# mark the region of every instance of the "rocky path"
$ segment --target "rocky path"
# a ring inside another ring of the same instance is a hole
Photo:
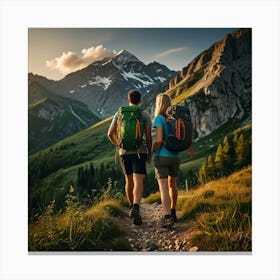
[[[189,223],[184,222],[180,222],[175,223],[171,229],[160,228],[157,224],[163,214],[162,207],[159,203],[148,204],[143,202],[140,206],[140,210],[142,217],[143,223],[139,226],[134,225],[132,219],[127,216],[120,219],[119,218],[119,222],[127,234],[127,238],[130,243],[131,249],[133,251],[174,251],[178,252],[183,251],[197,251],[198,247],[191,245],[190,238],[193,232],[193,226]],[[129,211],[126,209],[127,213]],[[180,213],[177,214],[180,216]]]

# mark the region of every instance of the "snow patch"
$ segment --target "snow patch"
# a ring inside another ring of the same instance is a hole
[[[70,90],[69,93],[74,93],[76,91],[74,90]]]
[[[88,85],[86,84],[82,85],[79,87],[84,88]]]
[[[166,81],[166,78],[158,76],[158,77],[153,78],[156,80],[160,80],[158,81],[162,82]]]
[[[112,81],[111,79],[111,75],[110,77],[102,77],[98,75],[96,76],[92,79],[92,80],[88,82],[90,86],[91,85],[96,85],[101,86],[105,89],[103,90],[107,90],[107,89],[110,85]]]
[[[102,66],[104,66],[112,61],[110,60],[108,60],[108,61],[102,64]]]
[[[152,81],[150,77],[149,78],[150,81],[146,81],[140,78],[144,77],[148,77],[147,75],[143,76],[143,75],[139,73],[135,73],[134,71],[130,70],[130,72],[125,72],[124,70],[121,74],[125,80],[132,79],[136,80],[142,84],[144,88],[145,87],[146,87],[150,85],[154,84],[154,82],[149,82]],[[138,85],[139,87],[139,84]]]

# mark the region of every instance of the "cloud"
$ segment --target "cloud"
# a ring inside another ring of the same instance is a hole
[[[165,57],[175,53],[183,51],[187,49],[188,48],[172,48],[174,49],[170,49],[163,52],[159,53],[154,56],[154,59]]]
[[[58,70],[65,75],[70,73],[81,69],[96,61],[104,59],[106,57],[110,57],[114,56],[117,52],[115,50],[111,51],[107,49],[101,45],[100,45],[96,47],[91,47],[87,49],[83,49],[81,53],[83,54],[80,56],[76,54],[77,53],[71,51],[63,52],[61,56],[53,59],[49,60],[46,61],[46,66],[51,69],[54,70]]]

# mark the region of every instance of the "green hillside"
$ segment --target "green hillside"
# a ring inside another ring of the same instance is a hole
[[[28,146],[29,154],[37,152],[49,146],[70,135],[72,135],[86,128],[90,125],[99,121],[100,121],[100,118],[89,110],[86,105],[76,100],[58,95],[51,92],[45,88],[38,82],[29,82],[28,103],[29,101],[28,110]],[[84,116],[80,120],[79,116]]]
[[[44,209],[54,198],[58,207],[63,207],[64,199],[70,184],[76,185],[78,180],[82,181],[84,176],[89,177],[90,164],[95,173],[94,178],[86,183],[81,184],[88,192],[106,185],[109,178],[114,182],[116,188],[123,191],[123,186],[124,180],[117,157],[116,158],[114,147],[107,138],[107,133],[112,117],[110,117],[74,135],[63,140],[48,148],[30,156],[28,161],[29,181],[29,214],[34,209]],[[179,186],[184,187],[185,178],[189,176],[194,176],[198,170],[203,160],[210,154],[214,154],[225,135],[231,135],[237,124],[233,121],[225,124],[213,133],[197,141],[193,142],[192,146],[193,152],[186,151],[181,154],[181,172],[179,178]],[[148,173],[145,179],[145,196],[158,190],[157,183],[154,177],[154,168],[153,163],[147,165]],[[246,133],[251,134],[251,126],[242,128]]]

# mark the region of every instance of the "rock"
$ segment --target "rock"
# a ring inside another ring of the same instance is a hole
[[[194,246],[189,249],[190,252],[194,252],[198,251],[199,248],[196,246]]]
[[[160,228],[158,231],[158,233],[168,232],[170,230],[166,228]]]
[[[176,251],[180,251],[181,247],[181,245],[177,245],[175,248]]]
[[[159,249],[159,246],[156,244],[155,243],[151,243],[149,246],[148,250],[151,251],[155,251]]]
[[[147,249],[149,247],[149,243],[147,242],[143,242],[142,245],[142,249]]]

